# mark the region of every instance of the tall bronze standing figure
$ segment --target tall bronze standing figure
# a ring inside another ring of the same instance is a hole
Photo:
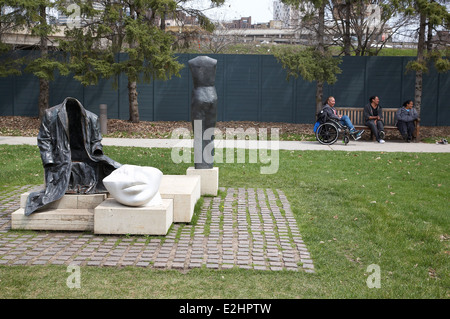
[[[191,117],[194,133],[194,153],[195,169],[209,169],[213,167],[214,153],[214,129],[216,124],[217,112],[217,103],[218,99],[215,84],[215,80],[217,60],[206,56],[198,56],[188,62],[192,74],[194,87],[192,92],[191,111]]]

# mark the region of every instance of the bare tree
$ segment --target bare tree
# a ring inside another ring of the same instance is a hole
[[[418,29],[416,31],[418,39],[417,50],[417,60],[409,62],[406,67],[409,70],[415,71],[415,105],[420,117],[423,88],[423,76],[429,69],[428,63],[432,61],[435,67],[438,72],[448,72],[450,69],[450,62],[448,56],[444,56],[438,51],[432,52],[431,46],[427,46],[427,35],[430,42],[434,30],[429,30],[438,26],[442,26],[447,29],[450,27],[450,14],[447,7],[446,1],[432,0],[405,0],[404,6],[411,6],[405,10],[405,15],[410,18],[418,15],[419,19]]]
[[[246,32],[242,29],[229,29],[223,26],[222,22],[218,22],[216,25],[216,29],[211,33],[204,35],[200,44],[202,50],[215,54],[223,53],[231,46],[241,42]]]
[[[398,14],[400,9],[397,1],[391,0],[329,0],[327,6],[333,26],[330,31],[335,33],[336,43],[342,45],[344,55],[349,55],[353,53],[356,55],[377,55],[398,30],[410,22],[407,18]]]
[[[325,37],[326,22],[325,20],[326,0],[282,0],[283,3],[290,5],[304,13],[299,17],[297,30],[306,29],[310,30],[311,39],[312,41],[309,45],[308,49],[295,52],[288,50],[278,50],[275,56],[288,71],[288,76],[292,76],[296,77],[300,75],[305,79],[309,81],[316,81],[316,113],[321,110],[323,102],[323,87],[325,82],[332,84],[337,80],[336,75],[342,71],[338,66],[341,61],[332,57],[330,53],[327,49]]]

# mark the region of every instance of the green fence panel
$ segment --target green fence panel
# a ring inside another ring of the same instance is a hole
[[[447,72],[447,75],[443,74],[439,74],[439,93],[436,98],[437,102],[437,119],[434,125],[439,126],[446,126],[450,125],[450,77]]]
[[[363,107],[366,103],[367,98],[366,83],[366,59],[363,57],[355,57],[351,58],[347,57],[343,57],[340,66],[342,73],[337,75],[337,81],[334,85],[326,86],[328,90],[326,95],[334,96],[336,100],[336,106],[343,107]],[[324,100],[328,97],[324,96]]]
[[[0,77],[0,92],[1,100],[0,98],[1,103],[0,110],[0,116],[11,116],[15,115],[14,98],[14,81],[11,81],[13,77]]]
[[[266,122],[291,122],[294,118],[295,101],[294,90],[294,81],[286,82],[286,72],[282,69],[280,65],[273,56],[261,56],[261,66],[260,85],[262,89],[260,91],[261,97],[260,120]]]
[[[306,81],[302,78],[286,80],[286,72],[272,55],[223,55],[209,54],[218,61],[215,84],[218,96],[218,121],[251,121],[305,123],[313,123],[315,119],[315,104],[316,83]],[[335,85],[324,84],[324,99],[332,94],[336,99],[337,106],[354,107],[364,107],[371,95],[379,95],[382,107],[400,107],[405,100],[414,98],[415,72],[406,72],[406,65],[414,57],[342,57],[341,72]],[[149,83],[137,83],[140,119],[144,121],[190,121],[191,92],[193,85],[188,61],[198,55],[190,54],[178,54],[176,59],[185,66],[180,73],[180,77],[174,77],[167,81],[153,81]],[[56,74],[55,80],[50,83],[50,102],[52,106],[61,103],[67,95],[77,98],[91,111],[99,113],[99,104],[108,104],[108,118],[129,119],[127,76],[118,76],[115,87],[113,79],[101,79],[97,85],[84,87],[70,76],[64,77]],[[25,74],[0,79],[0,115],[38,116],[39,80],[31,74]],[[429,126],[440,125],[450,125],[450,107],[448,103],[450,96],[450,72],[441,75],[432,66],[429,72],[423,75],[422,125]],[[122,54],[117,58],[124,58]]]
[[[259,84],[260,76],[260,56],[245,55],[228,55],[225,60],[226,66],[225,82],[226,82],[224,101],[225,108],[224,113],[224,121],[245,121],[249,120],[258,121],[260,116],[260,88]]]

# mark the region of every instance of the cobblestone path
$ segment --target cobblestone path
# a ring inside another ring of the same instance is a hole
[[[226,269],[235,267],[265,271],[275,271],[282,270],[314,272],[313,261],[301,236],[287,198],[281,190],[246,188],[221,188],[218,197],[203,197],[203,205],[191,224],[173,224],[167,236],[110,236],[76,232],[14,231],[10,230],[10,214],[19,208],[20,194],[32,190],[33,186],[18,187],[12,191],[0,191],[0,265],[68,265],[116,267],[132,266],[153,268],[186,270],[195,268]]]

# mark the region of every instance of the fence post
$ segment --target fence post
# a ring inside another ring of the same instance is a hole
[[[107,105],[105,104],[100,104],[100,126],[102,136],[107,134]]]

